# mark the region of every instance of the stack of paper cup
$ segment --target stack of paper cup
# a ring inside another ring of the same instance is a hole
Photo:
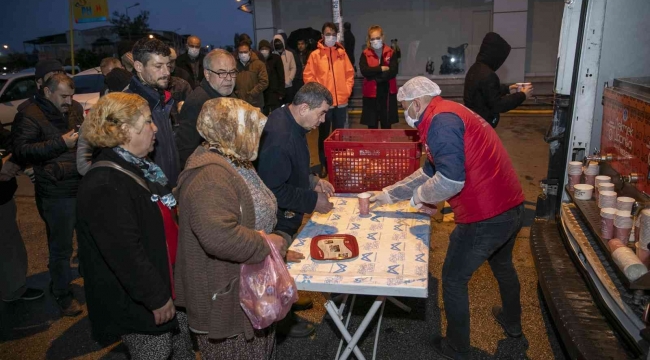
[[[589,162],[588,166],[584,169],[585,180],[585,184],[588,184],[593,186],[595,183],[595,177],[599,175],[599,166],[598,162]]]
[[[618,248],[627,247],[627,245],[623,243],[620,239],[614,238],[608,241],[608,247],[611,253],[615,252]]]
[[[575,185],[580,183],[580,181],[582,173],[582,163],[578,161],[573,161],[575,162],[570,162],[568,167],[569,189],[570,191],[574,191],[574,187]]]
[[[650,240],[650,209],[644,209],[640,214],[638,219],[639,223],[639,239],[638,243],[641,243],[642,248],[647,249],[649,248]]]
[[[596,197],[596,201],[599,201],[600,195],[601,192],[606,191],[615,191],[615,184],[611,183],[601,183],[596,186],[598,190]]]
[[[612,239],[614,236],[614,221],[617,210],[613,208],[603,208],[600,213],[601,217],[601,237],[604,239]]]
[[[623,271],[625,275],[631,282],[636,280],[648,272],[646,266],[642,263],[633,250],[627,247],[621,247],[612,252],[612,257],[615,262],[619,268]]]
[[[646,268],[650,268],[650,251],[647,247],[643,247],[638,241],[635,245],[636,247],[636,253],[639,259],[646,267]]]
[[[611,181],[611,177],[603,175],[598,175],[600,176],[596,176],[595,181],[594,197],[597,201],[598,198],[599,186],[599,184],[604,183],[610,183]]]
[[[628,243],[630,234],[633,224],[633,219],[629,211],[617,211],[615,216],[614,223],[614,236],[624,242],[622,243]]]
[[[598,204],[599,208],[603,209],[604,208],[616,208],[616,203],[617,193],[613,191],[602,191],[602,183],[601,186],[601,191],[599,194]]]
[[[626,211],[630,213],[635,202],[635,199],[630,197],[618,197],[616,202],[616,206],[617,210],[622,211]]]

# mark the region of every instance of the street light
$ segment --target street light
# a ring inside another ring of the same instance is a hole
[[[8,49],[9,47],[9,46],[5,44],[4,46],[3,44],[3,48],[5,49]]]
[[[155,36],[150,34],[149,37],[151,39],[155,38],[153,37]]]
[[[136,7],[140,5],[140,3],[139,2],[127,7],[126,8],[126,18],[130,20],[129,16],[128,15],[128,10],[131,8]],[[131,41],[131,27],[129,23],[128,29],[128,33],[129,41]]]

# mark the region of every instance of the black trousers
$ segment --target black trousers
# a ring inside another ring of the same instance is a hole
[[[330,135],[331,131],[338,129],[344,128],[345,124],[347,120],[347,107],[336,107],[331,109],[326,113],[325,121],[319,127],[319,135],[318,142],[319,152],[319,156],[321,167],[326,167],[327,163],[324,146],[324,142],[326,138]]]

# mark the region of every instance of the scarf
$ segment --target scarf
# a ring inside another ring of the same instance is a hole
[[[124,160],[138,167],[143,173],[145,179],[152,183],[161,185],[154,188],[152,192],[151,201],[154,202],[161,201],[167,208],[172,209],[177,203],[175,198],[169,189],[167,188],[168,180],[160,167],[146,158],[140,158],[134,155],[124,148],[117,146],[112,149]],[[162,195],[153,193],[155,192],[163,193]]]

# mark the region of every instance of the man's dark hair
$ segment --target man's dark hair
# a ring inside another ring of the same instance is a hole
[[[349,22],[345,22],[344,25],[344,30],[351,30],[351,23]]]
[[[252,40],[250,36],[248,34],[244,33],[239,36],[239,46],[241,46],[244,42],[248,44],[249,47],[253,46],[252,45]]]
[[[169,46],[165,44],[161,41],[157,39],[144,38],[137,41],[133,46],[132,53],[134,61],[139,61],[145,66],[150,59],[152,55],[157,55],[169,57],[171,53]]]
[[[339,32],[338,30],[338,26],[332,22],[327,22],[323,25],[321,33],[325,33],[326,28],[330,28],[334,30],[337,34]]]
[[[240,41],[240,43],[238,45],[237,49],[238,49],[243,46],[247,46],[249,49],[250,51],[251,47],[251,43],[245,40],[244,41]]]
[[[307,104],[310,110],[312,110],[321,106],[324,101],[330,106],[333,104],[333,100],[331,92],[324,86],[319,83],[315,82],[310,82],[306,84],[298,91],[294,97],[292,104],[298,106],[298,105]]]
[[[51,90],[49,91],[55,92],[58,88],[61,83],[65,84],[74,90],[75,86],[74,81],[67,74],[63,73],[55,73],[44,83],[43,87]]]

